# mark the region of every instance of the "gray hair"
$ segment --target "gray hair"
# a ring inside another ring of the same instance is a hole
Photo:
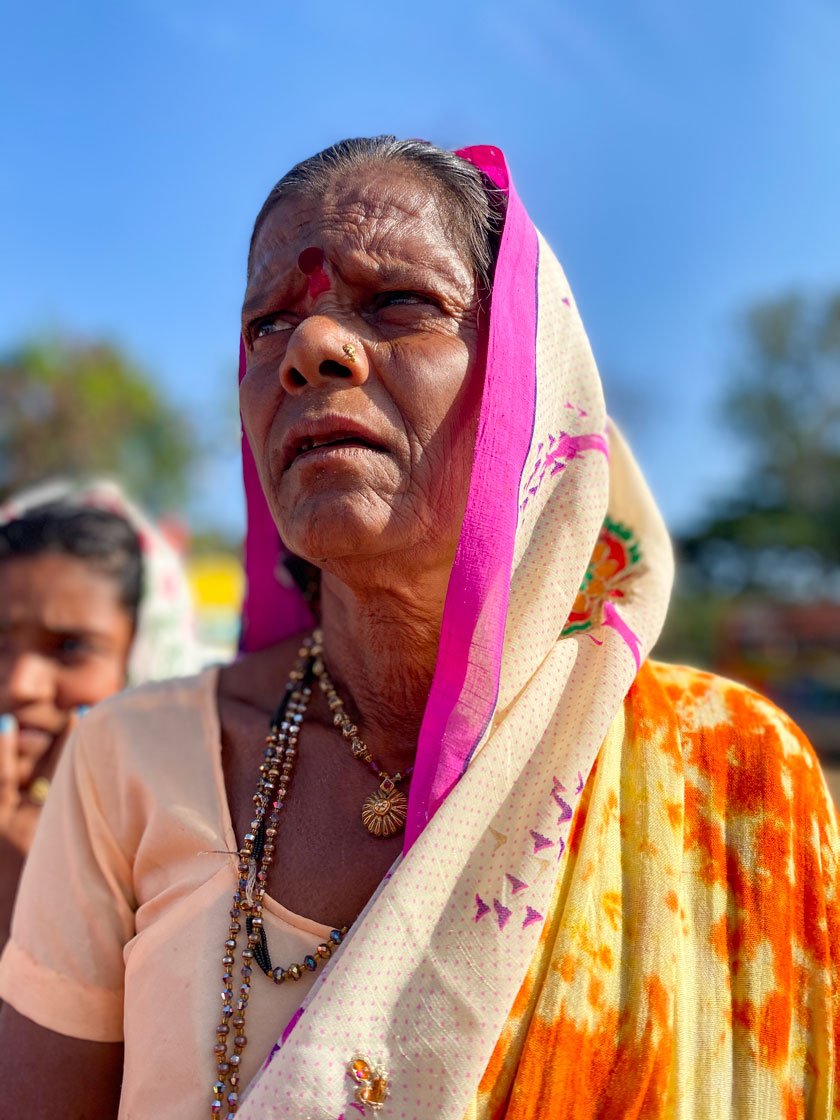
[[[489,289],[504,220],[505,196],[477,167],[453,153],[420,140],[399,140],[390,134],[376,137],[342,140],[299,163],[286,173],[271,190],[255,221],[248,254],[248,270],[250,274],[254,245],[262,223],[267,215],[278,202],[288,197],[322,197],[338,177],[372,165],[397,164],[412,170],[426,180],[436,192],[449,226],[449,234],[460,242],[482,288]]]

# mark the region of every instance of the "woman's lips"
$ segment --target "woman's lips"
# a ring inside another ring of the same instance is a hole
[[[300,450],[295,456],[291,465],[304,461],[309,462],[343,458],[352,458],[364,453],[382,454],[382,450],[359,438],[352,437],[338,439],[334,442],[321,443],[313,447]]]
[[[328,458],[387,451],[379,436],[353,418],[334,415],[300,420],[291,425],[282,441],[281,450],[282,470],[287,470],[298,461],[324,457]]]

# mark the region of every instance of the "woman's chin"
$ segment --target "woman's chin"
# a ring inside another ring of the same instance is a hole
[[[311,495],[296,502],[293,511],[280,514],[277,521],[281,537],[286,547],[296,555],[322,567],[352,557],[354,561],[365,560],[383,551],[392,517],[389,507],[383,502],[371,502],[367,494],[356,492]]]

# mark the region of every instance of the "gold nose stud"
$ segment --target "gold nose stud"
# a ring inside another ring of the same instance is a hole
[[[354,363],[356,360],[356,350],[355,346],[349,343],[345,343],[342,347],[342,352],[349,363]]]

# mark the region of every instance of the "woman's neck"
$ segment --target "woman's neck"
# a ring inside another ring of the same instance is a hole
[[[354,589],[325,573],[322,578],[321,601],[325,660],[337,690],[375,757],[389,770],[404,768],[413,761],[435,667],[447,581],[435,573],[398,588]]]

